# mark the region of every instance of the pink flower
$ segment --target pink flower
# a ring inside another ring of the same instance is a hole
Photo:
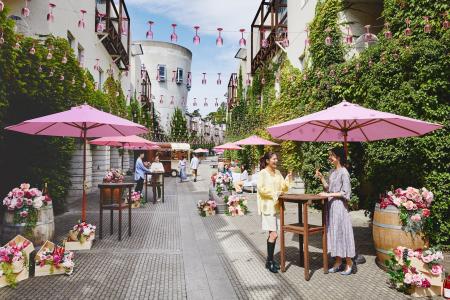
[[[426,218],[427,217],[429,217],[431,213],[429,209],[423,209],[422,212],[422,216]]]
[[[422,261],[425,263],[429,263],[433,260],[431,255],[425,255],[427,256],[422,256]]]
[[[436,276],[441,274],[443,272],[443,268],[442,265],[436,264],[434,265],[433,265],[431,269],[431,273]]]
[[[414,251],[412,249],[408,249],[408,257],[414,257]]]
[[[33,205],[33,200],[31,199],[25,199],[26,201],[25,200],[26,204],[26,205],[31,206]]]
[[[20,215],[22,218],[26,218],[28,215],[28,211],[24,210],[26,211],[22,211],[21,210]]]
[[[30,188],[30,184],[26,183],[22,183],[20,186],[20,190],[21,189],[24,191],[28,191]]]
[[[393,204],[394,202],[395,206],[399,207],[401,204],[400,198],[396,197],[393,198]]]
[[[403,203],[403,206],[408,210],[413,210],[414,205],[415,205],[412,201],[408,200],[407,202]]]
[[[18,209],[22,208],[24,204],[22,198],[18,198],[16,204],[16,208]]]
[[[411,221],[415,222],[419,222],[421,219],[421,218],[420,214],[416,214],[412,216],[411,217]]]
[[[420,275],[418,274],[414,274],[412,277],[413,282],[416,284],[420,284],[422,283],[422,279]]]
[[[431,284],[428,279],[425,278],[422,280],[421,287],[426,288],[432,287],[431,286]]]
[[[394,252],[395,256],[400,257],[402,256],[403,251],[402,247],[398,247],[394,249]]]
[[[404,283],[407,284],[411,284],[413,281],[413,275],[410,273],[406,273],[404,279]]]

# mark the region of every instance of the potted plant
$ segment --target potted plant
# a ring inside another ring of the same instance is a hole
[[[95,239],[95,234],[96,226],[89,224],[85,222],[80,222],[74,226],[72,230],[70,230],[67,238],[64,242],[64,247],[65,245],[66,250],[87,250],[91,248],[92,244]]]
[[[63,274],[70,275],[73,273],[74,264],[73,259],[74,256],[72,251],[68,251],[63,247],[58,246],[48,240],[37,253],[35,259],[35,277],[42,276]]]
[[[119,188],[103,188],[101,189],[102,197],[103,201],[109,201],[118,202],[122,199],[122,192],[123,190]],[[109,169],[111,170],[107,171],[103,179],[103,183],[122,183],[124,179],[124,175],[120,169]]]
[[[215,215],[216,214],[216,210],[217,204],[214,200],[207,200],[209,201],[199,200],[197,204],[197,208],[199,212],[200,216],[204,217],[209,216]]]
[[[33,251],[33,247],[31,242],[23,238],[21,241],[17,240],[13,240],[4,246],[0,248],[0,287],[7,286],[16,287],[18,281],[24,280],[28,278],[28,262],[29,252]]]

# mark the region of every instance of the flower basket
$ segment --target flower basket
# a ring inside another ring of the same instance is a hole
[[[132,203],[131,207],[134,208],[140,208],[144,203],[144,198],[142,193],[135,191],[133,191],[131,195],[131,199]],[[128,204],[129,194],[127,194],[125,198],[125,203]]]
[[[414,288],[411,294],[411,297],[429,297],[440,296],[443,294],[442,291],[442,286],[432,286],[428,288],[414,287]]]
[[[60,275],[64,274],[71,275],[73,271],[74,265],[73,260],[73,252],[67,251],[62,247],[60,247],[49,241],[46,241],[39,251],[37,253],[35,259],[35,277],[54,275]]]
[[[141,204],[139,201],[137,202],[133,202],[131,206],[133,208],[140,208]]]
[[[81,222],[73,227],[69,232],[68,238],[63,241],[64,246],[66,250],[90,250],[95,239],[95,231],[96,227],[90,224],[84,223],[86,222]]]
[[[243,216],[247,214],[248,213],[247,200],[244,196],[233,195],[231,196],[223,198],[227,205],[227,209],[225,212],[226,215],[231,216]]]
[[[197,208],[199,212],[200,216],[204,217],[208,216],[212,216],[216,214],[216,209],[217,205],[215,201],[212,200],[206,201],[199,200],[197,204]]]
[[[0,254],[0,288],[6,286],[16,287],[17,282],[24,280],[29,278],[28,265],[30,252],[34,251],[34,247],[32,243],[28,240],[21,236],[17,236],[9,242],[3,247],[1,249],[0,253],[4,254],[3,258]],[[12,272],[8,274],[8,275],[4,273],[5,268]],[[8,258],[14,257],[11,262]],[[12,252],[14,254],[11,256]]]

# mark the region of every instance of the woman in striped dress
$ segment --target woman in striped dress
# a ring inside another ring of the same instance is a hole
[[[350,174],[344,166],[346,162],[344,149],[340,147],[336,147],[331,150],[329,154],[329,161],[333,164],[334,168],[330,172],[327,182],[319,170],[316,170],[316,175],[321,181],[326,192],[320,193],[321,195],[329,197],[328,208],[327,230],[328,250],[335,259],[335,263],[333,267],[329,269],[329,273],[333,273],[340,272],[341,275],[349,275],[355,272],[352,259],[355,255],[355,245],[353,231],[349,213],[347,209],[347,203],[350,199],[351,195]],[[344,270],[342,263],[342,258],[345,258],[346,264]]]

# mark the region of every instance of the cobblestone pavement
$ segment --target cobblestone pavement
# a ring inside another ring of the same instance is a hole
[[[273,275],[264,268],[266,248],[266,233],[261,231],[256,209],[255,195],[248,194],[251,214],[241,217],[228,217],[223,215],[201,218],[196,211],[196,201],[207,198],[210,168],[204,163],[199,172],[202,176],[198,182],[179,183],[172,179],[166,179],[166,203],[148,204],[143,208],[133,210],[133,229],[131,238],[127,236],[128,222],[125,214],[123,228],[123,241],[117,241],[117,211],[114,216],[114,234],[109,235],[109,214],[104,215],[104,239],[96,240],[91,251],[78,251],[75,258],[76,268],[73,276],[52,276],[33,278],[20,282],[17,289],[5,288],[0,289],[0,299],[321,299],[407,299],[407,297],[388,288],[386,274],[375,265],[372,241],[367,219],[356,213],[352,217],[358,252],[366,257],[367,263],[359,266],[357,275],[345,276],[333,274],[323,275],[319,237],[313,236],[310,243],[312,277],[308,283],[303,279],[303,270],[298,263],[298,239],[291,234],[287,234],[287,272]],[[80,203],[74,202],[67,213],[56,218],[56,241],[60,241],[80,216]],[[98,194],[90,194],[87,221],[98,224]],[[312,223],[318,223],[321,218],[319,212],[311,212],[309,218]],[[296,218],[295,207],[288,207],[288,221]]]

